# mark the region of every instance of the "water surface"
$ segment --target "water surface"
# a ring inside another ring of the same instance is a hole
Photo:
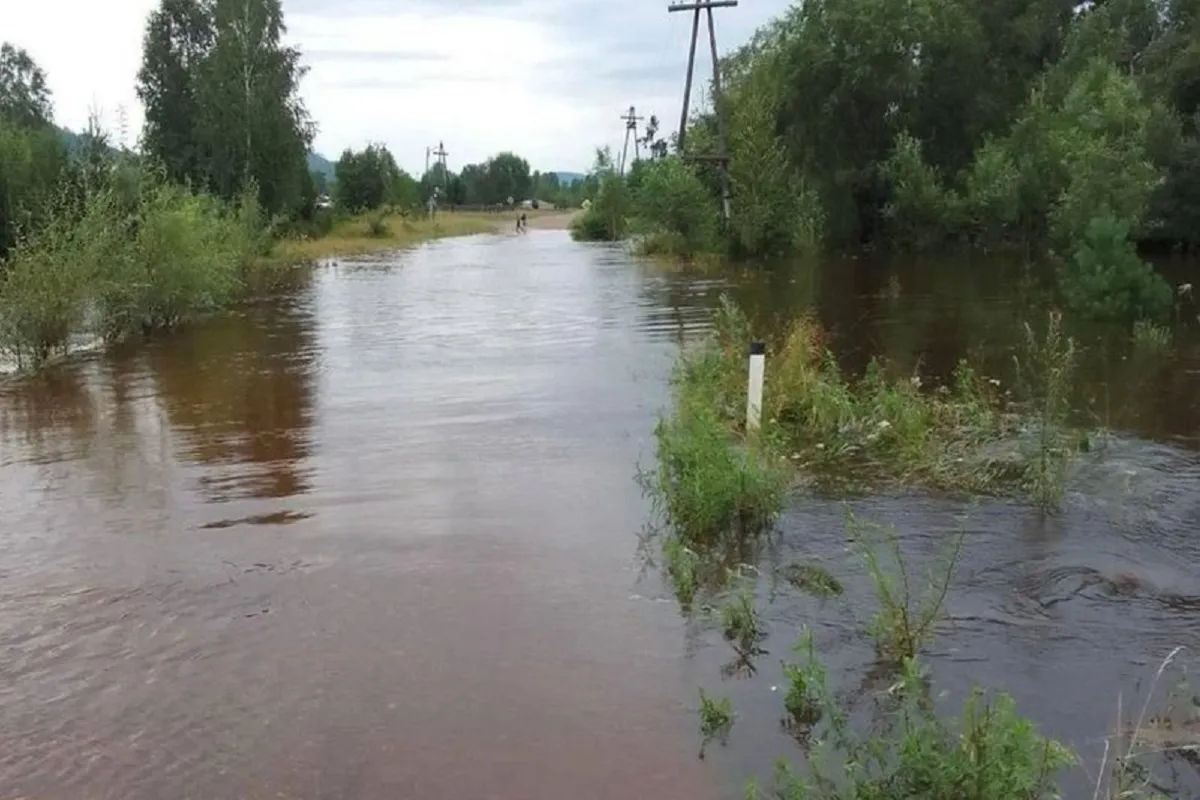
[[[1008,383],[1023,321],[1038,325],[1048,301],[1038,280],[1007,264],[804,264],[716,277],[638,265],[618,247],[574,244],[562,230],[439,241],[401,254],[321,265],[295,290],[168,337],[70,361],[32,378],[0,382],[0,784],[9,795],[42,797],[691,798],[734,796],[741,777],[768,771],[773,756],[797,752],[781,728],[780,662],[801,622],[817,629],[817,645],[852,692],[871,663],[861,630],[869,588],[845,553],[840,499],[796,495],[781,522],[774,561],[820,557],[848,584],[845,604],[822,603],[764,579],[758,593],[773,633],[754,679],[721,681],[729,650],[705,619],[685,620],[655,574],[640,574],[635,546],[649,510],[632,478],[637,463],[652,457],[651,433],[676,347],[703,332],[721,291],[730,291],[764,327],[810,312],[829,329],[837,355],[853,371],[876,354],[935,379],[969,356]],[[1087,456],[1072,477],[1062,513],[1048,517],[1019,504],[894,493],[851,501],[859,515],[897,525],[909,553],[928,556],[957,529],[968,533],[961,568],[932,657],[939,678],[957,696],[973,681],[1008,690],[1047,730],[1093,750],[1115,712],[1116,698],[1175,644],[1200,645],[1198,362],[1194,340],[1184,336],[1170,353],[1137,357],[1119,337],[1091,341],[1081,363],[1077,413],[1114,430],[1109,446]],[[740,715],[729,747],[701,764],[693,709],[697,684],[732,694]],[[1118,571],[1138,576],[1133,592],[1109,591]]]

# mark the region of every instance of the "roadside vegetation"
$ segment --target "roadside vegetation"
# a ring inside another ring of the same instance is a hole
[[[310,171],[310,149],[316,128],[297,91],[306,71],[299,50],[284,43],[285,24],[280,0],[163,0],[147,19],[136,89],[146,113],[136,149],[129,147],[129,131],[105,131],[95,116],[83,135],[56,128],[46,75],[26,52],[10,42],[0,45],[0,356],[28,369],[81,344],[150,334],[175,327],[290,281],[296,263],[321,257],[387,250],[431,238],[497,230],[498,214],[526,200],[578,204],[589,183],[560,187],[557,175],[532,172],[524,159],[507,152],[454,174],[437,165],[417,181],[399,167],[385,146],[374,144],[344,153],[330,172]],[[476,211],[456,210],[468,202]]]
[[[608,154],[601,152],[592,174],[598,195],[575,229],[578,239],[633,239],[637,250],[691,259],[710,254],[754,260],[817,250],[932,251],[956,250],[1011,251],[1049,264],[1057,277],[1061,300],[1071,313],[1098,319],[1168,321],[1173,297],[1169,287],[1141,258],[1140,249],[1196,248],[1200,227],[1200,75],[1194,68],[1194,42],[1200,39],[1200,16],[1191,0],[1125,0],[1081,5],[1068,0],[1030,5],[1022,0],[986,5],[960,0],[901,4],[850,0],[797,3],[721,60],[722,94],[688,125],[686,153],[665,144],[621,175]],[[712,162],[691,158],[716,153],[716,107],[727,123],[732,215],[725,227],[719,221],[720,175]]]
[[[946,621],[945,605],[965,542],[962,534],[947,536],[937,553],[915,565],[894,528],[844,514],[848,565],[811,559],[770,567],[776,522],[791,494],[804,487],[823,493],[893,488],[942,492],[952,496],[1003,495],[1053,513],[1061,498],[1071,463],[1088,437],[1072,423],[1068,401],[1079,351],[1055,311],[1023,330],[1025,340],[1015,353],[1017,381],[1009,388],[961,363],[947,386],[928,386],[877,361],[857,375],[846,374],[829,351],[821,326],[805,317],[766,341],[768,354],[761,427],[745,428],[746,353],[755,333],[745,314],[724,297],[708,338],[680,354],[672,377],[673,401],[656,428],[657,461],[638,475],[658,514],[650,551],[686,613],[705,612],[734,655],[720,671],[723,679],[756,674],[759,662],[786,631],[769,631],[756,589],[762,571],[816,598],[873,644],[873,655],[860,684],[825,667],[811,628],[800,625],[792,651],[782,655],[781,725],[801,747],[795,763],[781,763],[761,787],[752,782],[745,797],[877,799],[1056,798],[1067,775],[1085,768],[1097,798],[1145,800],[1169,796],[1172,759],[1194,757],[1197,718],[1190,695],[1173,694],[1151,715],[1149,697],[1134,719],[1120,719],[1100,764],[1085,763],[1067,745],[1041,734],[1008,695],[975,688],[953,710],[936,690],[928,653]],[[731,702],[701,693],[701,750],[727,740],[736,713]],[[873,603],[850,602],[844,587],[858,575],[870,583]],[[1180,655],[1169,654],[1155,678],[1156,687]],[[1142,333],[1144,348],[1154,349],[1158,334]]]

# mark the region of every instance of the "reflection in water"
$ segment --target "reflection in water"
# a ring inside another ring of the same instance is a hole
[[[211,321],[184,339],[173,339],[155,343],[143,354],[158,385],[165,412],[180,441],[180,454],[209,467],[201,479],[208,500],[218,502],[241,498],[284,498],[309,491],[311,470],[306,462],[310,453],[316,355],[311,310],[298,302],[257,307]]]
[[[106,797],[700,798],[736,794],[741,777],[795,750],[779,726],[779,661],[797,624],[813,625],[819,649],[843,670],[857,670],[870,659],[858,625],[832,607],[778,588],[766,613],[776,634],[756,676],[719,683],[741,714],[729,750],[709,751],[727,777],[720,783],[695,758],[695,683],[716,687],[729,651],[703,618],[684,622],[653,574],[638,582],[634,539],[648,511],[631,474],[652,454],[652,430],[676,347],[703,330],[725,289],[765,328],[811,312],[829,329],[835,354],[855,370],[880,353],[901,369],[942,376],[961,358],[978,353],[991,373],[1009,382],[1021,321],[1039,322],[1045,301],[1036,282],[1016,265],[833,261],[702,277],[631,262],[620,247],[575,245],[563,231],[440,241],[408,253],[317,269],[311,282],[277,299],[169,336],[61,365],[33,378],[0,382],[0,782],[12,795]],[[975,680],[1011,690],[1053,735],[1095,740],[1112,714],[1109,700],[1161,648],[1195,639],[1200,461],[1177,441],[1195,442],[1198,342],[1185,336],[1163,362],[1135,358],[1116,341],[1087,351],[1080,396],[1121,433],[1080,466],[1061,515],[1047,519],[1013,503],[979,502],[961,523],[957,504],[921,494],[858,499],[855,514],[898,524],[907,550],[928,557],[962,524],[968,531],[960,584],[948,602],[952,622],[937,641],[934,667],[956,693]],[[785,516],[773,559],[844,557],[840,503],[801,496]],[[853,565],[838,571],[859,616],[868,590]]]

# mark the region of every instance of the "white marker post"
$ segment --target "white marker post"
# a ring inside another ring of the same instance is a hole
[[[760,426],[764,378],[765,374],[765,344],[761,341],[754,341],[750,343],[749,354],[749,371],[747,401],[747,412],[746,425],[748,431],[758,430]]]

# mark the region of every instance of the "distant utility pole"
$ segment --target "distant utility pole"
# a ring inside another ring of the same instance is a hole
[[[716,42],[714,25],[713,8],[737,7],[739,0],[693,0],[689,2],[674,3],[668,6],[668,12],[693,11],[693,21],[677,146],[682,157],[715,162],[719,166],[722,182],[722,222],[727,223],[730,216],[730,187],[728,167],[729,163]],[[706,14],[712,63],[713,103],[718,135],[718,150],[716,154],[688,155],[685,150],[685,139],[700,20],[702,10]]]
[[[446,193],[448,199],[448,171],[446,161],[448,154],[445,149],[442,141],[439,141],[438,149],[432,152],[437,158],[437,164],[441,166],[441,174],[443,193]]]
[[[624,175],[627,153],[630,141],[631,135],[633,140],[635,153],[634,158],[635,162],[640,159],[639,139],[637,133],[637,123],[645,118],[636,115],[635,107],[631,105],[627,115],[622,116],[621,119],[626,121],[626,130],[624,142],[619,165],[619,175]]]

